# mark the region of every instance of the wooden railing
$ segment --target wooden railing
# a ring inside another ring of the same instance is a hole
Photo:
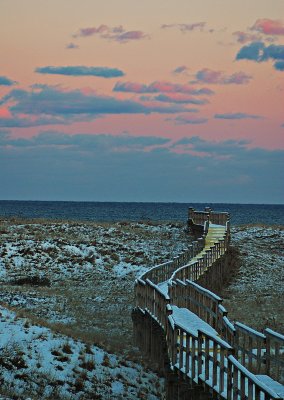
[[[227,212],[213,212],[210,207],[206,207],[204,211],[195,211],[194,208],[189,208],[188,217],[189,220],[193,220],[195,224],[199,225],[203,225],[206,221],[210,220],[212,224],[222,225],[226,225],[227,222],[229,222],[229,216]]]
[[[267,374],[277,380],[282,382],[281,375],[281,369],[283,372],[284,360],[283,353],[281,353],[281,348],[284,344],[284,336],[270,329],[265,329],[263,333],[257,331],[239,322],[233,322],[229,320],[226,310],[222,304],[223,299],[207,289],[203,288],[195,282],[188,280],[184,281],[178,280],[170,282],[169,295],[172,303],[181,308],[186,308],[193,312],[203,320],[213,327],[219,334],[223,338],[234,348],[236,359],[239,361],[251,371],[258,374],[263,373]]]
[[[283,384],[284,378],[284,339],[284,335],[279,334],[271,329],[267,328],[263,331],[266,337],[266,350],[265,357],[266,369],[266,373],[272,375]]]
[[[189,261],[193,258],[200,253],[200,251],[204,248],[205,242],[205,236],[200,238],[196,241],[193,241],[191,245],[189,245],[187,249],[178,256],[172,260],[153,267],[140,277],[144,280],[149,279],[153,282],[157,283],[169,280],[172,276],[174,272],[185,265]]]
[[[230,228],[229,215],[225,213],[216,213],[208,208],[199,213],[189,208],[189,226],[202,226],[202,233],[199,239],[193,243],[182,254],[170,261],[154,267],[141,276],[135,283],[136,308],[147,313],[160,324],[165,334],[168,354],[172,370],[181,373],[197,383],[201,382],[220,396],[227,399],[269,400],[282,399],[279,395],[260,380],[255,374],[264,373],[278,381],[283,380],[283,358],[284,336],[267,328],[262,334],[239,322],[234,323],[229,320],[226,310],[222,304],[222,299],[211,291],[201,286],[199,282],[207,282],[206,278],[208,275],[208,282],[214,282],[214,278],[222,281],[226,274],[230,236]],[[201,329],[195,334],[184,325],[175,321],[172,315],[172,305],[191,311],[217,331],[217,335],[213,335]],[[207,239],[212,232],[210,225],[224,226],[224,232],[208,244]]]

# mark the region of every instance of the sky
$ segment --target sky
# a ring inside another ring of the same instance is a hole
[[[284,184],[284,0],[248,0],[139,0],[0,0],[0,200],[13,200],[125,201],[255,203],[284,204]]]

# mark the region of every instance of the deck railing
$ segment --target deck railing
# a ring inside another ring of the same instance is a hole
[[[229,215],[225,213],[216,213],[208,208],[204,211],[199,213],[189,208],[189,218],[191,225],[202,225],[202,236],[179,256],[170,261],[154,267],[141,276],[135,283],[136,305],[141,311],[146,310],[162,327],[166,336],[168,354],[173,370],[178,370],[195,382],[201,381],[221,396],[230,400],[240,399],[257,400],[280,399],[276,392],[271,389],[257,378],[256,373],[264,373],[279,381],[283,378],[283,362],[284,336],[268,329],[261,333],[239,322],[233,322],[229,320],[227,311],[222,304],[222,298],[197,283],[214,272],[216,279],[223,280],[225,276],[230,237],[230,228]],[[190,310],[216,330],[219,336],[213,335],[201,329],[195,334],[181,324],[177,324],[171,315],[171,305]],[[224,226],[224,233],[211,243],[210,247],[206,244],[208,232],[210,233],[210,224]],[[163,290],[158,284],[164,284]]]

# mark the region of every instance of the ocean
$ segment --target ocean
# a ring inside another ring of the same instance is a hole
[[[188,208],[193,207],[197,210],[204,210],[204,206],[209,206],[215,211],[224,211],[230,213],[232,225],[249,224],[284,225],[284,205],[249,204],[195,203],[154,203],[124,202],[84,202],[62,201],[16,201],[0,200],[0,217],[13,217],[54,219],[63,220],[86,221],[112,222],[123,221],[140,221],[144,220],[161,221],[178,221],[185,222],[187,218]]]

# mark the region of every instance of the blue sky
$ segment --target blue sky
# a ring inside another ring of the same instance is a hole
[[[283,203],[284,197],[284,19],[284,0],[217,1],[207,0],[162,0],[137,2],[130,0],[95,2],[91,0],[50,0],[46,3],[35,0],[2,0],[0,13],[1,45],[0,90],[0,199],[49,200],[201,202],[260,203]]]

